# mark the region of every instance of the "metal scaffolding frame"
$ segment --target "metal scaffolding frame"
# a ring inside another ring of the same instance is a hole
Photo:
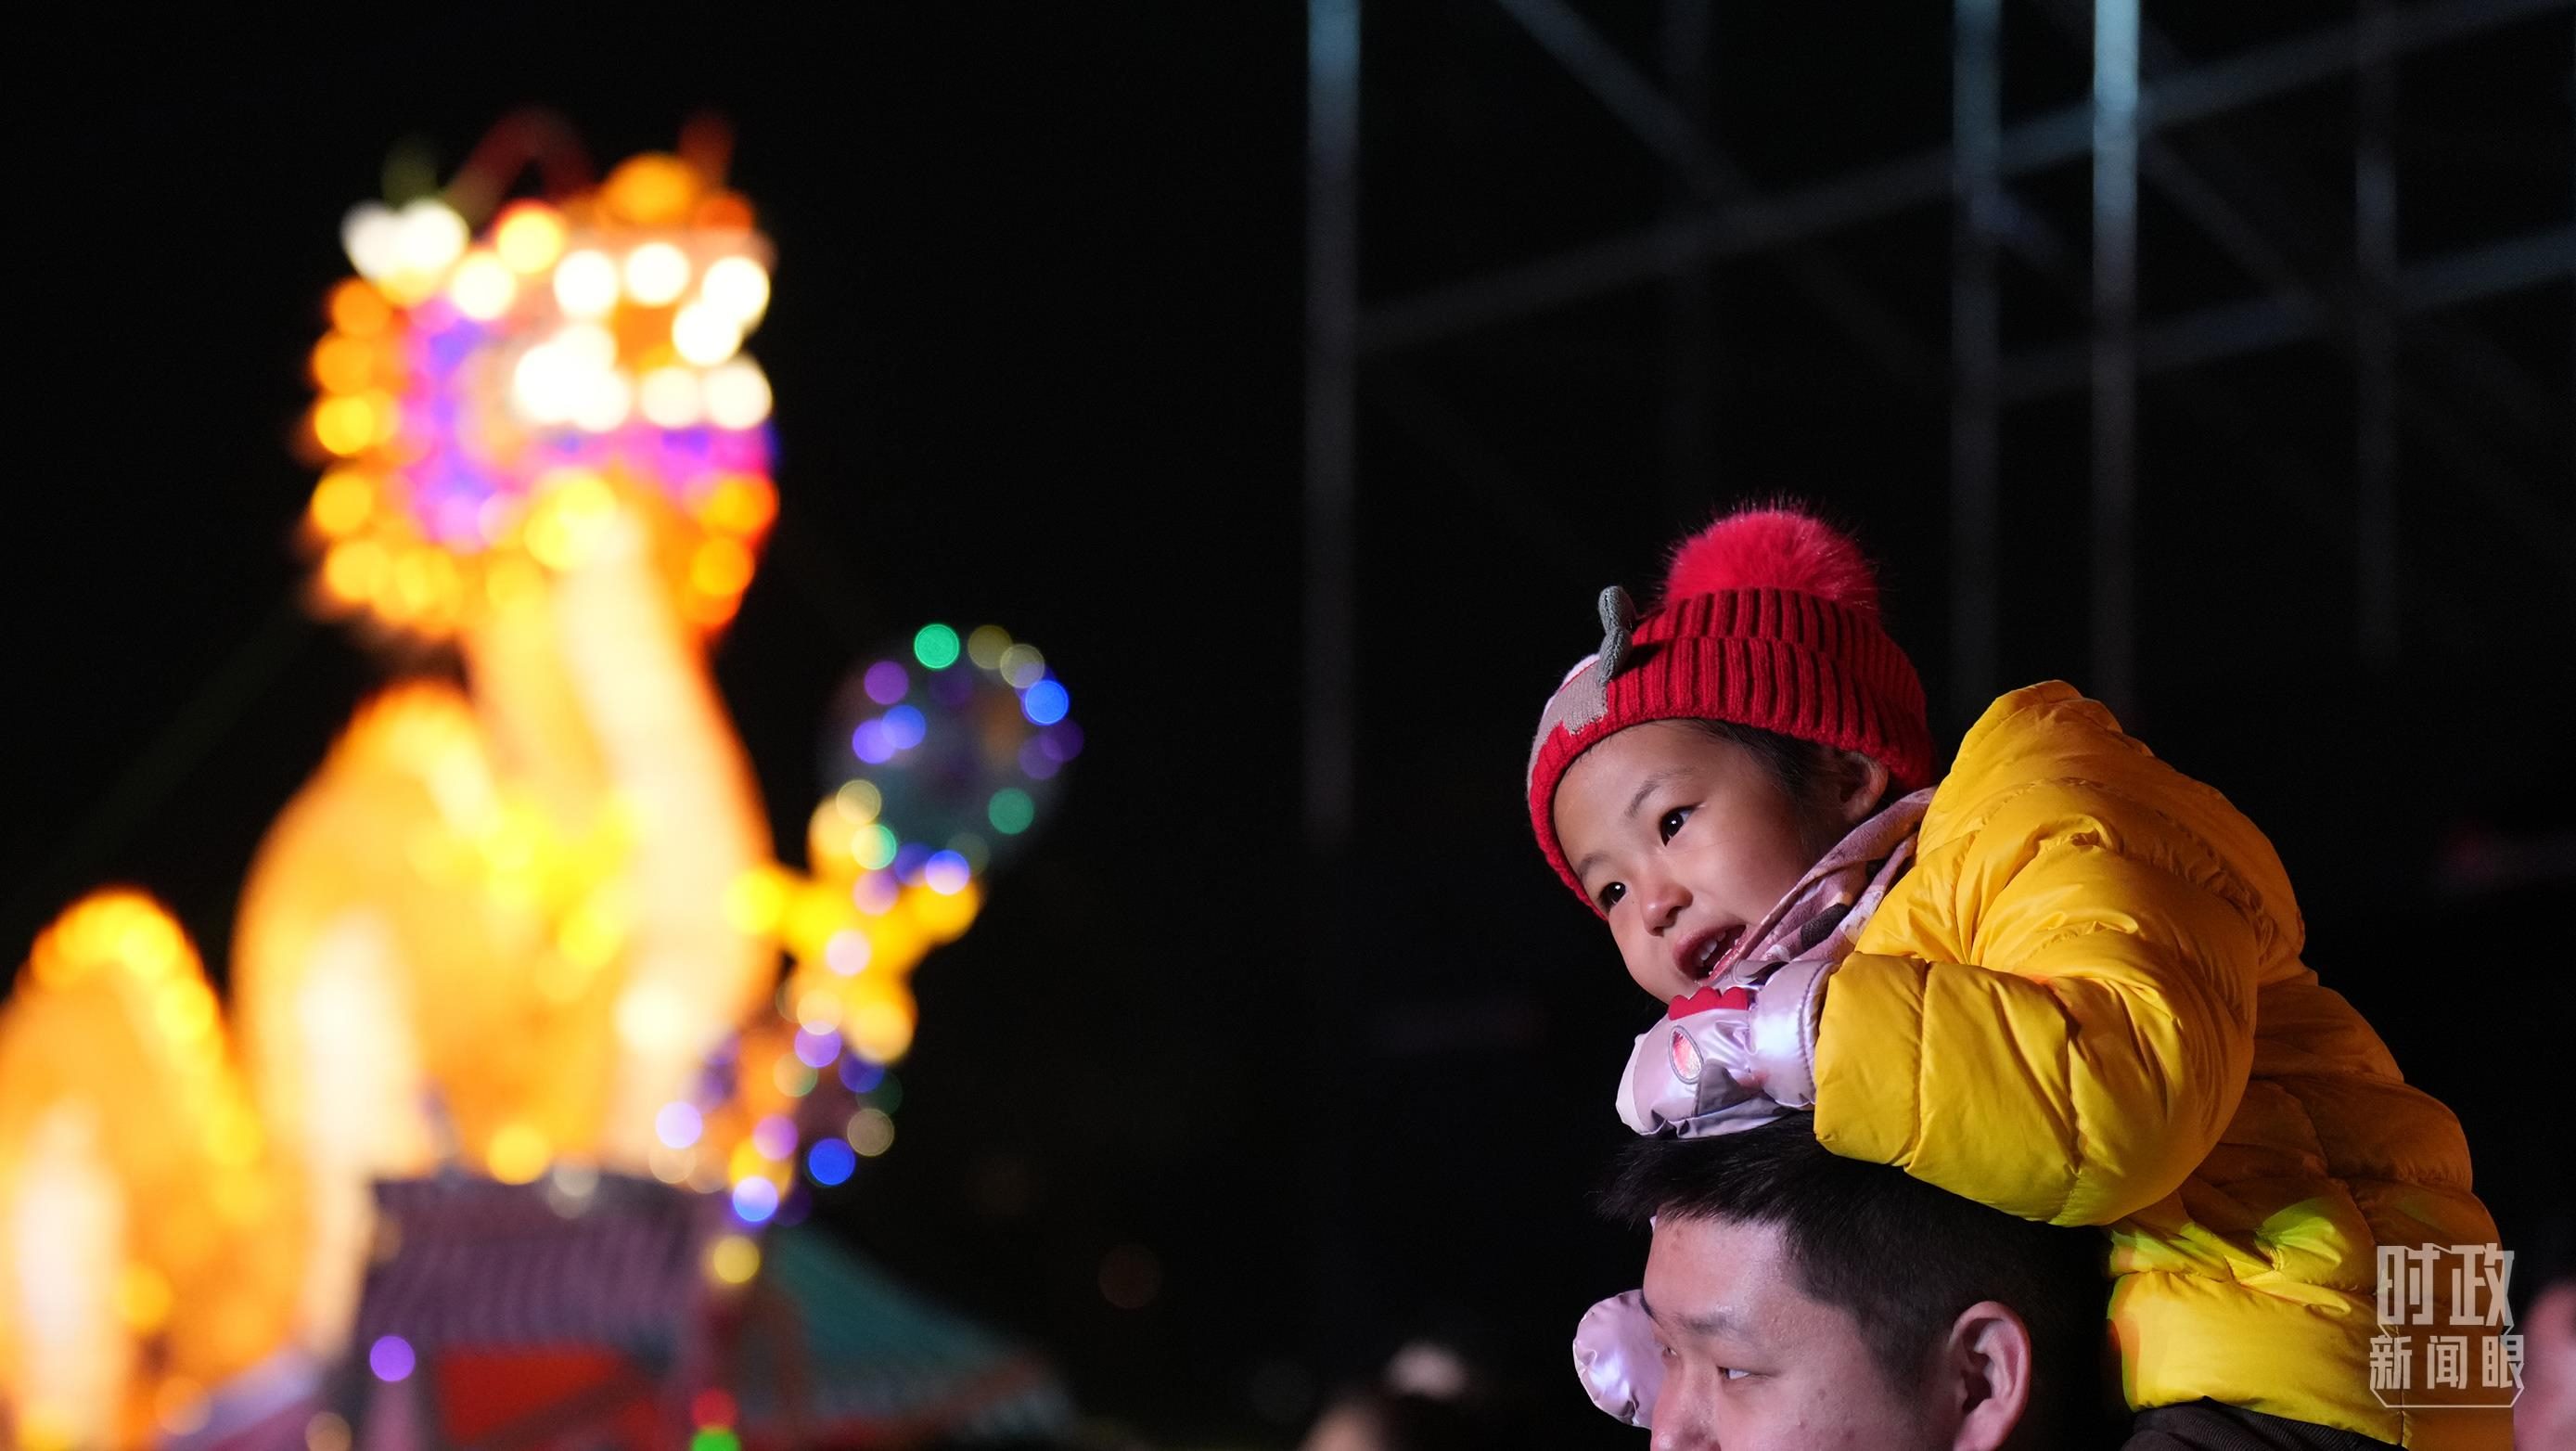
[[[1952,714],[1971,712],[1995,687],[1999,614],[1993,590],[2001,410],[2016,403],[2086,388],[2092,400],[2092,687],[2116,708],[2134,708],[2135,396],[2140,378],[2317,335],[2332,338],[2352,359],[2359,418],[2353,498],[2342,504],[2285,470],[2268,482],[2310,507],[2348,512],[2358,580],[2357,633],[2364,658],[2385,663],[2399,647],[2394,482],[2400,432],[2428,447],[2506,517],[2531,527],[2554,517],[2438,399],[2402,392],[2395,368],[2398,323],[2576,271],[2576,220],[2398,266],[2391,146],[2395,63],[2401,56],[2575,7],[2571,0],[2361,0],[2355,20],[2215,59],[2187,61],[2142,18],[2138,0],[2046,0],[2046,23],[2089,27],[2095,69],[2091,98],[2005,128],[2001,119],[2000,0],[1954,0],[1952,143],[1769,196],[1758,193],[1707,133],[1708,0],[1665,0],[1661,83],[1612,46],[1567,0],[1493,1],[1674,175],[1669,212],[1652,226],[1402,296],[1364,300],[1358,271],[1359,0],[1311,0],[1307,495],[1309,582],[1308,820],[1313,844],[1335,850],[1348,820],[1356,409],[1364,374],[1406,392],[1401,355],[1434,342],[1651,283],[1666,289],[1676,340],[1668,379],[1667,456],[1677,480],[1705,472],[1707,383],[1693,339],[1710,327],[1706,264],[1760,253],[1784,266],[1798,290],[1895,382],[1945,392],[1951,404]],[[2162,133],[2346,74],[2357,79],[2351,280],[2303,278],[2275,239],[2278,219],[2249,216],[2165,141]],[[1948,365],[1846,273],[1797,245],[1922,205],[1948,203],[1954,223]],[[2153,187],[2267,290],[2240,300],[2154,320],[2136,316],[2136,219],[2140,184]],[[2009,250],[2082,300],[2093,321],[2084,338],[2005,355],[1997,326],[1997,259]],[[2449,384],[2532,421],[2553,407],[2544,391],[2472,332],[2425,323],[2427,363]],[[2089,156],[2094,169],[2090,265],[2010,192],[2013,177]],[[1434,427],[1442,453],[1479,478],[1507,479],[1509,468],[1449,419]]]
[[[1713,0],[1660,0],[1652,60],[1642,64],[1602,35],[1571,0],[1490,1],[1666,171],[1665,206],[1648,226],[1401,295],[1368,297],[1361,274],[1362,0],[1310,0],[1304,504],[1304,828],[1313,881],[1308,995],[1317,1046],[1309,1084],[1318,1123],[1341,1124],[1358,981],[1349,929],[1355,790],[1360,401],[1364,395],[1444,467],[1478,485],[1480,506],[1580,569],[1591,543],[1517,459],[1426,385],[1419,350],[1484,329],[1645,289],[1660,301],[1667,345],[1659,385],[1669,512],[1687,513],[1712,475],[1714,263],[1760,255],[1896,389],[1948,409],[1949,692],[1935,707],[1964,725],[2000,686],[2001,449],[2007,409],[2081,391],[2090,403],[2090,689],[2132,723],[2138,715],[2135,557],[2139,547],[2138,388],[2149,377],[2208,431],[2244,440],[2248,483],[2276,495],[2353,551],[2357,655],[2385,668],[2408,638],[2460,640],[2478,629],[2457,601],[2406,572],[2395,502],[2400,438],[2464,483],[2529,549],[2521,563],[2576,578],[2564,500],[2543,499],[2495,444],[2564,446],[2565,405],[2448,309],[2576,272],[2576,219],[2400,265],[2393,144],[2399,58],[2576,7],[2576,0],[2358,0],[2353,20],[2217,58],[2184,57],[2134,0],[2024,0],[2010,22],[2055,28],[2091,51],[2093,84],[2085,101],[2005,124],[2001,0],[1952,0],[1950,143],[1765,195],[1728,155],[1709,122]],[[2357,420],[2350,485],[2295,455],[2195,366],[2307,338],[2327,342],[2349,362]],[[2339,197],[2304,196],[2238,127],[2195,130],[2188,158],[2172,141],[2176,130],[2345,76],[2355,91],[2349,232]],[[1934,206],[1950,216],[1949,338],[1929,340],[1812,241]],[[1347,1187],[1352,1143],[1322,1132],[1313,1164],[1314,1344],[1338,1346],[1371,1321],[1372,1289],[1357,1268],[1358,1220]],[[2244,298],[2164,316],[2139,315],[2137,228],[2142,189],[2168,204],[2258,288]],[[2089,323],[2068,340],[2006,352],[2000,323],[2002,262],[2024,263]],[[2072,240],[2013,192],[2017,177],[2083,160],[2091,163],[2090,236]],[[2296,258],[2349,255],[2349,275]]]

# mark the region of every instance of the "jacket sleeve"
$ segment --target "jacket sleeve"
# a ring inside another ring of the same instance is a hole
[[[1828,986],[1817,1042],[1817,1134],[1837,1154],[1900,1166],[1918,1178],[2022,1217],[2067,1225],[2110,1223],[2170,1195],[2213,1149],[2243,1094],[2252,1062],[2256,989],[2276,929],[2211,850],[2171,818],[2091,782],[2051,782],[2018,792],[1966,839],[1926,852],[1910,903],[1889,923],[1874,922]]]

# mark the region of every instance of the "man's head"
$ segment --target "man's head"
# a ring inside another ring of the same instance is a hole
[[[2098,1414],[2106,1293],[2100,1233],[2027,1222],[1950,1194],[1889,1167],[1842,1159],[1819,1145],[1807,1114],[1715,1140],[1648,1139],[1632,1150],[1605,1202],[1613,1218],[1654,1227],[1643,1292],[1665,1363],[1653,1417],[1655,1451],[1870,1448],[1880,1451],[1982,1451],[2079,1443]]]

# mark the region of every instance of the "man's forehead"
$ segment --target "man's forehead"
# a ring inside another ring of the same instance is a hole
[[[1783,1296],[1806,1302],[1791,1276],[1786,1239],[1778,1225],[1719,1219],[1680,1218],[1667,1214],[1660,1219],[1653,1236],[1645,1274],[1644,1299],[1661,1322],[1728,1320],[1740,1329],[1783,1308]]]

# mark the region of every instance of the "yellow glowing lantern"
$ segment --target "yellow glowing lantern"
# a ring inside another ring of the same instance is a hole
[[[114,890],[78,901],[36,940],[19,990],[0,1014],[0,1394],[20,1417],[56,1426],[70,1445],[124,1444],[138,1425],[184,1423],[203,1389],[247,1368],[285,1335],[298,1289],[297,1213],[248,1218],[226,1210],[245,1204],[274,1210],[287,1169],[270,1155],[195,952],[168,913],[142,894]]]

